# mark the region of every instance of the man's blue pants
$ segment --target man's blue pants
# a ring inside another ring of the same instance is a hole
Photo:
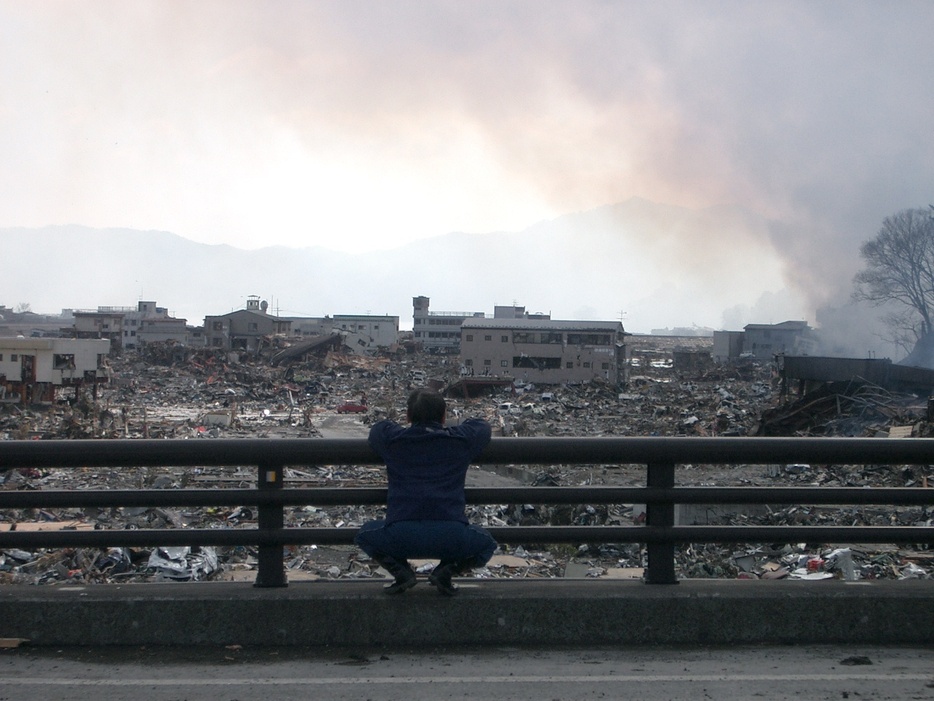
[[[355,538],[355,543],[368,555],[378,561],[387,558],[402,562],[410,558],[438,559],[441,565],[457,565],[459,569],[482,567],[489,561],[497,547],[497,543],[487,531],[478,526],[457,521],[401,521],[386,523],[383,519],[365,523]]]

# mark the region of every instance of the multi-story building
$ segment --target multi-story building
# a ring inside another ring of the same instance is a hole
[[[335,315],[320,317],[284,317],[291,322],[290,332],[293,337],[314,337],[329,336],[336,333],[342,336],[346,345],[355,352],[368,352],[383,348],[391,348],[399,342],[399,317],[382,315]]]
[[[183,345],[191,345],[190,331],[187,325],[187,320],[183,318],[164,317],[160,318],[141,319],[138,326],[136,347],[141,347],[150,343],[162,343],[171,341]]]
[[[147,342],[174,340],[182,344],[188,344],[188,330],[186,320],[171,317],[167,309],[159,306],[153,301],[139,301],[136,307],[115,307],[101,306],[95,311],[74,311],[74,337],[79,338],[109,338],[115,349],[135,350]]]
[[[774,356],[783,354],[794,355],[810,355],[817,351],[817,341],[813,331],[805,321],[790,320],[776,324],[747,324],[743,332],[731,331],[714,331],[713,344],[713,359],[718,362],[725,362],[738,358],[753,358],[759,360],[772,360]]]
[[[290,329],[291,336],[307,337],[305,336],[320,336],[332,333],[333,327],[333,321],[329,316],[319,317],[305,317],[291,316],[282,318],[291,322]]]
[[[390,348],[399,342],[399,316],[349,315],[333,315],[332,330],[356,335],[358,341],[363,341],[366,345],[362,347],[366,350],[374,350],[378,348]]]
[[[620,322],[587,321],[562,321],[543,319],[489,319],[471,318],[462,323],[461,358],[463,370],[466,374],[508,377],[525,382],[544,384],[579,383],[602,380],[614,385],[628,383],[628,347],[625,342],[625,332]]]
[[[123,321],[127,313],[132,312],[134,308],[128,307],[117,307],[99,306],[96,311],[86,310],[77,310],[73,312],[74,322],[73,330],[76,339],[110,339],[113,350],[117,350],[123,348]]]
[[[812,334],[812,330],[805,321],[786,321],[775,325],[751,324],[744,326],[743,353],[750,353],[757,359],[771,360],[776,354],[792,354],[796,355],[807,354],[813,351],[815,344]]]
[[[433,312],[429,311],[430,298],[423,296],[413,297],[413,338],[416,344],[420,344],[422,348],[429,351],[456,352],[461,343],[461,324],[467,319],[485,318],[485,312]]]
[[[187,320],[182,318],[175,318],[170,316],[167,308],[157,306],[155,301],[139,301],[136,309],[125,314],[123,320],[123,348],[128,349],[136,349],[147,343],[163,342],[171,340],[184,345],[189,343]]]
[[[206,347],[222,350],[243,350],[256,353],[261,347],[264,338],[273,335],[286,335],[290,334],[291,320],[267,314],[268,304],[260,301],[259,297],[249,296],[246,309],[236,311],[223,315],[205,317],[204,328]]]

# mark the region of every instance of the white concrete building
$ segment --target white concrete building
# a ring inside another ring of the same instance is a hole
[[[399,316],[361,315],[343,315],[335,314],[332,319],[332,331],[346,333],[350,337],[355,334],[354,343],[364,342],[366,346],[360,346],[367,350],[375,350],[379,348],[389,348],[398,343],[399,335]]]
[[[52,400],[55,387],[94,383],[107,379],[104,362],[111,348],[110,339],[19,338],[0,338],[0,393],[7,397],[18,394],[22,401]]]

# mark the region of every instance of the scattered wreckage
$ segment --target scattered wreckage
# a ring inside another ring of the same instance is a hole
[[[449,420],[479,414],[491,421],[497,434],[507,436],[741,436],[745,435],[934,436],[926,399],[864,383],[833,387],[780,404],[780,378],[774,366],[749,360],[730,365],[712,365],[704,340],[636,339],[629,385],[623,389],[600,383],[553,387],[518,384],[465,385],[456,357],[408,352],[381,356],[343,355],[330,343],[314,344],[290,354],[270,343],[279,363],[251,355],[153,348],[144,354],[113,359],[113,379],[94,400],[82,394],[38,405],[4,404],[0,410],[0,439],[94,438],[99,439],[166,438],[205,440],[220,437],[364,437],[369,424],[384,417],[404,420],[406,395],[415,386],[449,388]],[[887,579],[930,578],[934,568],[934,551],[924,544],[913,548],[852,544],[829,546],[805,543],[728,546],[708,544],[683,547],[676,553],[679,576],[753,579]],[[0,552],[0,583],[42,584],[153,581],[254,580],[258,551],[249,547],[188,548],[164,547]],[[257,515],[249,507],[185,509],[139,508],[0,511],[0,529],[255,528]],[[582,577],[641,578],[647,558],[644,544],[581,544],[577,546],[503,547],[478,577]],[[931,487],[932,475],[919,468],[830,465],[728,466],[680,466],[677,480],[683,485],[811,485]],[[254,469],[200,468],[6,470],[0,473],[0,489],[165,488],[238,486],[255,482]],[[931,524],[931,514],[924,508],[869,509],[789,506],[780,509],[704,510],[702,523],[742,525]],[[469,506],[470,520],[481,525],[629,525],[645,517],[636,505],[511,505]],[[644,485],[645,467],[623,465],[498,467],[493,477],[520,485]],[[381,577],[376,565],[352,546],[294,546],[284,551],[289,580]],[[382,486],[385,475],[380,467],[331,465],[284,471],[289,486]],[[379,514],[375,507],[287,507],[287,526],[355,527]],[[483,485],[491,473],[472,467],[469,485]],[[365,397],[351,413],[346,397]]]

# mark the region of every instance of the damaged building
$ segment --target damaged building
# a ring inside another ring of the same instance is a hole
[[[333,331],[339,331],[352,334],[356,337],[354,342],[364,350],[373,351],[381,348],[386,349],[394,347],[399,341],[399,317],[383,315],[333,315]]]
[[[107,339],[8,338],[0,338],[0,400],[24,403],[53,402],[56,388],[65,387],[79,387],[87,383],[96,388],[97,384],[107,380],[105,360],[110,350],[111,342]]]
[[[813,331],[805,321],[790,320],[776,324],[747,324],[742,331],[714,331],[713,336],[713,358],[718,362],[726,362],[740,358],[754,358],[760,360],[771,360],[773,356],[780,354],[802,355],[813,353],[817,346]]]
[[[233,311],[227,314],[215,316],[206,316],[204,326],[205,340],[209,348],[220,350],[243,350],[249,352],[257,352],[262,346],[266,337],[273,335],[288,335],[291,327],[291,320],[268,314],[268,303],[257,296],[249,296],[245,309]]]
[[[163,343],[169,341],[181,344],[190,343],[189,330],[186,319],[172,317],[167,308],[159,307],[155,301],[139,301],[135,307],[122,307],[100,306],[95,310],[79,310],[74,312],[74,327],[68,330],[74,338],[85,339],[105,338],[110,339],[113,350],[136,350],[147,343]]]
[[[934,392],[934,370],[897,364],[888,359],[861,358],[863,359],[807,356],[784,356],[777,357],[782,396],[795,392],[801,397],[834,384],[871,384],[889,391],[911,393],[925,397]]]
[[[898,365],[886,359],[867,359],[802,356],[777,356],[781,404],[762,411],[756,435],[769,436],[808,435],[839,436],[885,436],[896,437],[929,436],[932,413],[931,395],[934,390],[934,370]]]
[[[533,319],[494,319],[467,319],[462,323],[461,361],[464,374],[505,377],[526,383],[549,384],[584,383],[597,380],[614,385],[627,383],[628,377],[628,354],[623,326],[620,322],[543,320]]]
[[[76,339],[109,339],[112,350],[118,350],[122,348],[123,331],[123,322],[126,314],[133,309],[129,307],[116,307],[100,306],[95,310],[74,310],[73,315],[74,319],[73,334]]]
[[[126,314],[123,320],[124,326],[122,344],[124,349],[136,349],[149,343],[160,343],[171,342],[184,345],[190,343],[187,319],[171,317],[167,308],[159,307],[155,301],[139,301],[136,310]]]
[[[379,349],[390,349],[399,343],[399,317],[387,315],[345,315],[337,314],[332,317],[328,315],[321,317],[283,317],[291,323],[290,334],[294,337],[312,337],[327,336],[338,333],[348,338],[352,337],[351,343],[355,346],[353,350],[375,351]]]

